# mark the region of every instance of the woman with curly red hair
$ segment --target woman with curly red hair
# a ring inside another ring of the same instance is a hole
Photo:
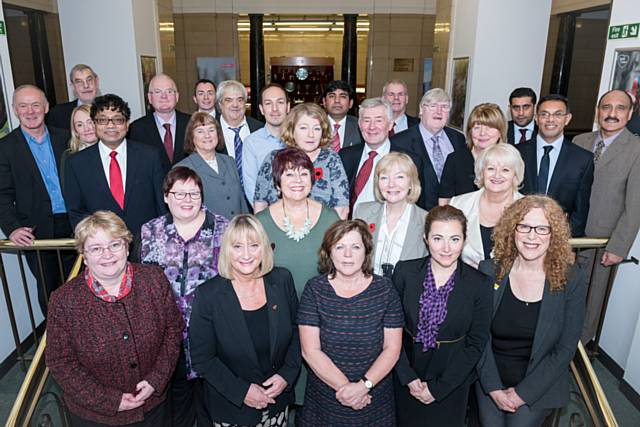
[[[479,381],[476,386],[481,422],[483,426],[540,426],[552,409],[566,405],[569,395],[569,383],[568,366],[575,352],[584,319],[586,288],[583,274],[574,264],[569,240],[570,229],[562,208],[552,198],[533,194],[516,201],[505,210],[493,233],[494,247],[494,262],[482,261],[479,269],[495,277],[493,313],[491,336],[478,366]]]

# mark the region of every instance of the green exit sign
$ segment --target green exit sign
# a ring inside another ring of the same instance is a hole
[[[617,39],[634,38],[638,37],[640,28],[640,23],[636,23],[632,24],[629,24],[613,26],[609,27],[609,39]]]

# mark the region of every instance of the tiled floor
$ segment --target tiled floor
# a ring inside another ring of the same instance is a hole
[[[614,414],[620,427],[635,427],[640,426],[640,411],[627,400],[618,389],[618,381],[600,362],[596,361],[593,365],[597,375],[608,398]],[[15,365],[0,381],[0,425],[3,425],[6,421],[25,374],[20,365]],[[571,425],[570,420],[573,413],[585,414],[586,427],[591,425],[586,416],[586,412],[578,394],[572,393],[571,403],[564,410],[558,425],[562,427]],[[37,413],[47,413],[51,415],[54,426],[61,426],[53,398],[50,394],[37,410]]]

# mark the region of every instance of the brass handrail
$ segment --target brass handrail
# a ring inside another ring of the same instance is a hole
[[[70,249],[75,249],[75,239],[39,239],[34,241],[32,245],[26,246],[17,245],[9,240],[0,240],[0,250],[4,249],[25,251],[34,250]]]

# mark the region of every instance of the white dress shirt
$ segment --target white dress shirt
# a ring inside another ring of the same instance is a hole
[[[111,161],[110,152],[115,151],[118,153],[116,159],[118,162],[122,175],[123,190],[126,192],[127,161],[127,142],[125,138],[120,145],[114,150],[113,150],[108,147],[101,141],[98,142],[99,151],[100,157],[107,182],[110,188],[110,165]]]
[[[390,152],[390,142],[388,138],[376,151],[377,155],[374,159],[373,167],[370,175],[363,189],[354,203],[354,209],[359,203],[375,201],[374,188],[374,178],[376,165],[382,157]],[[365,142],[363,152],[358,167],[358,172],[356,173],[356,177],[362,167],[369,156],[369,152],[374,151]]]
[[[166,123],[170,124],[173,147],[175,147],[176,125],[176,114],[174,110],[169,121],[165,121],[160,118],[156,112],[153,113],[156,125],[161,138],[164,145],[164,140],[166,132],[164,125]]]
[[[347,116],[345,115],[340,121],[336,122],[330,117],[332,116],[328,116],[330,124],[330,128],[332,133],[332,141],[335,133],[334,130],[335,123],[340,125],[338,132],[340,140],[340,144],[341,148],[344,147],[346,120]]]
[[[547,143],[540,135],[537,135],[536,142],[537,170],[537,175],[539,171],[542,158],[544,154],[544,147],[550,145],[554,147],[549,153],[549,161],[550,159],[547,189],[553,175],[554,169],[558,159],[562,146],[564,138],[564,135],[562,135],[551,143]]]
[[[231,157],[235,158],[235,132],[231,130],[231,126],[227,124],[222,115],[220,117],[220,123],[224,136],[225,143],[227,154]],[[241,127],[239,132],[241,140],[244,142],[251,132],[245,117],[243,120],[237,127]]]
[[[394,130],[394,134],[396,134],[405,130],[408,128],[408,122],[406,114],[402,114],[397,120],[394,121],[395,125],[393,129]]]
[[[377,239],[375,243],[374,274],[383,275],[382,264],[388,263],[394,265],[400,260],[411,214],[411,205],[407,204],[403,213],[396,224],[394,229],[390,230],[387,225],[387,204],[384,203],[383,213]]]
[[[525,137],[527,141],[531,139],[532,137],[535,126],[535,122],[533,119],[527,126],[523,127],[518,126],[515,122],[513,122],[514,134],[514,143],[517,144],[519,143],[521,136],[521,134],[520,129],[524,129],[526,130]]]

